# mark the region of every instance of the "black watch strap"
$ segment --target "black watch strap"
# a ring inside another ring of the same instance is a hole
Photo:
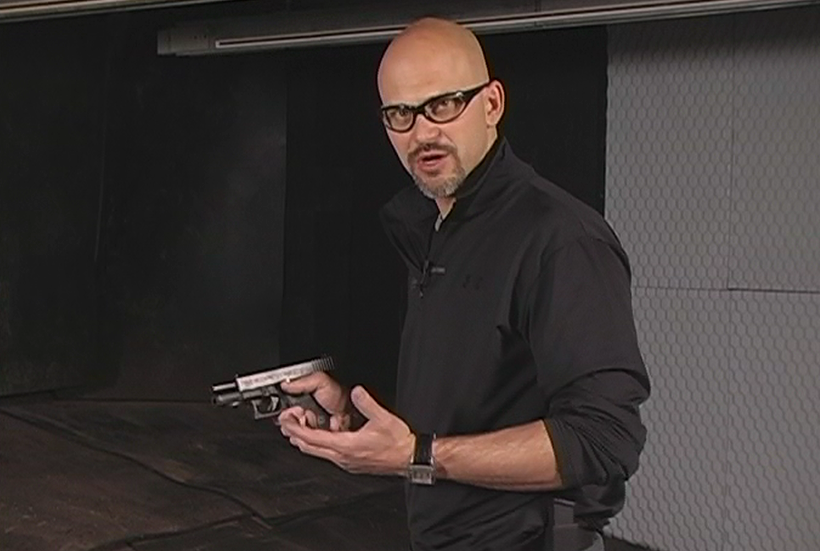
[[[413,457],[408,467],[407,473],[409,480],[412,484],[427,485],[433,485],[436,480],[436,469],[434,461],[432,448],[435,437],[435,433],[422,433],[416,435]]]
[[[435,437],[434,433],[422,433],[416,435],[415,446],[413,460],[413,464],[420,465],[433,465],[432,448]]]

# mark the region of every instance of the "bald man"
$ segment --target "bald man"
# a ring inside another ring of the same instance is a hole
[[[573,492],[580,502],[590,501],[588,489],[598,489],[588,509],[599,515],[591,523],[596,529],[622,506],[625,480],[635,471],[646,434],[637,409],[649,395],[649,382],[637,344],[632,313],[628,261],[613,232],[599,214],[541,177],[516,157],[497,129],[506,105],[503,85],[490,77],[479,41],[471,32],[451,22],[425,18],[407,27],[386,49],[377,74],[383,120],[390,143],[415,184],[399,193],[381,212],[386,231],[409,269],[408,307],[399,356],[396,413],[389,411],[359,386],[349,391],[322,373],[284,385],[287,392],[310,392],[332,415],[329,431],[318,429],[313,414],[296,407],[280,415],[281,430],[300,451],[332,461],[349,472],[406,476],[408,522],[413,550],[552,550],[552,501],[558,491]]]

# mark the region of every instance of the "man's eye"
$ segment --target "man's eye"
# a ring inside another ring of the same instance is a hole
[[[389,120],[399,122],[408,120],[412,118],[413,114],[410,108],[403,106],[396,106],[386,111],[386,115]]]
[[[438,117],[446,117],[452,115],[460,109],[463,102],[459,96],[448,96],[446,97],[440,98],[430,104],[429,109],[431,116]]]

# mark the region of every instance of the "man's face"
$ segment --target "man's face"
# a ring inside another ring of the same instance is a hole
[[[486,150],[488,138],[488,127],[485,115],[485,89],[481,89],[466,106],[461,114],[451,122],[437,123],[418,113],[412,127],[404,133],[386,128],[388,137],[401,161],[421,191],[430,198],[440,198],[452,196],[467,176],[481,160]],[[444,94],[476,88],[485,82],[476,82],[474,77],[447,70],[446,63],[436,63],[429,58],[422,63],[405,62],[389,68],[379,80],[383,106],[400,105],[415,107]]]

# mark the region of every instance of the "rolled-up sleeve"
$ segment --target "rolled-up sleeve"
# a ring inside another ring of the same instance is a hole
[[[638,345],[632,308],[629,265],[625,254],[618,245],[592,237],[583,236],[546,255],[541,264],[539,276],[528,296],[526,333],[538,370],[538,382],[548,402],[548,413],[544,421],[552,441],[564,487],[573,488],[588,485],[604,485],[626,480],[636,471],[647,434],[638,408],[649,397],[650,383]]]

